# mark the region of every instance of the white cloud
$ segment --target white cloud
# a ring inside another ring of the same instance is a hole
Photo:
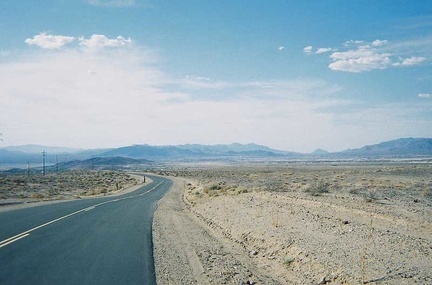
[[[329,68],[334,71],[353,72],[357,73],[364,72],[376,69],[386,69],[392,67],[405,66],[405,67],[418,65],[426,61],[426,57],[413,55],[414,54],[430,54],[430,48],[426,47],[430,45],[430,39],[423,39],[408,41],[391,43],[387,40],[381,40],[377,39],[372,42],[358,41],[351,40],[344,43],[345,50],[336,51],[331,48],[321,48],[317,50],[317,54],[331,51],[335,51],[328,56],[333,62],[329,64]]]
[[[87,39],[83,37],[79,37],[80,45],[85,46],[91,48],[113,47],[118,47],[127,45],[131,43],[131,39],[130,38],[126,39],[124,37],[120,36],[114,39],[110,39],[106,36],[104,35],[94,34],[88,39]]]
[[[286,48],[283,46],[282,46],[278,47],[279,52],[280,51],[282,51]]]
[[[392,65],[397,66],[409,66],[418,65],[425,61],[427,59],[423,57],[416,57],[415,56],[408,58],[404,59],[400,62],[395,63]]]
[[[344,44],[344,46],[348,46],[362,44],[363,42],[364,41],[356,40],[348,40],[350,41],[346,41]]]
[[[380,40],[378,39],[372,42],[373,47],[374,46],[382,46],[388,43],[388,40]]]
[[[364,45],[359,47],[355,50],[350,50],[342,52],[335,52],[330,55],[330,58],[334,61],[328,66],[332,70],[338,71],[355,72],[359,72],[368,71],[374,69],[386,69],[391,63],[390,55],[392,54],[379,52],[372,48],[368,45]]]
[[[307,54],[311,54],[312,52],[313,47],[312,46],[308,46],[304,48],[303,51],[303,52]]]
[[[74,37],[57,35],[49,35],[46,33],[41,33],[38,35],[36,35],[32,38],[28,38],[24,41],[29,45],[35,45],[41,48],[48,49],[59,49],[66,45],[67,44],[71,43],[75,38]]]
[[[135,0],[88,0],[88,3],[95,6],[110,7],[126,7],[135,6]]]
[[[329,52],[333,50],[332,48],[318,48],[316,52],[316,54],[319,54]]]
[[[417,95],[419,96],[417,97],[427,99],[432,99],[432,94],[425,93],[421,93]]]

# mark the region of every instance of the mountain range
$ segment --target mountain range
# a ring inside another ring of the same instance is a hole
[[[97,157],[103,158],[114,157],[120,157],[136,159],[144,159],[153,161],[194,160],[221,160],[244,159],[297,159],[301,160],[326,159],[355,158],[364,158],[368,159],[383,158],[432,157],[432,138],[402,138],[373,145],[369,145],[356,149],[349,149],[344,151],[331,153],[321,149],[318,149],[312,153],[306,154],[288,151],[276,150],[265,146],[254,144],[240,144],[236,143],[227,145],[207,145],[191,144],[172,146],[167,146],[135,145],[109,149],[91,149],[87,150],[33,145],[0,148],[0,164],[15,164],[40,163],[42,159],[42,151],[47,151],[46,162],[48,164],[63,163],[76,160],[86,160]],[[87,163],[95,163],[91,161]]]

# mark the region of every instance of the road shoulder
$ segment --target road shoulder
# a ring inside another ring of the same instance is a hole
[[[279,284],[279,282],[270,278],[249,262],[247,253],[240,247],[213,230],[204,223],[190,210],[188,205],[184,202],[183,197],[186,181],[178,178],[170,178],[174,181],[173,188],[158,202],[158,208],[155,213],[153,224],[153,244],[157,284]]]

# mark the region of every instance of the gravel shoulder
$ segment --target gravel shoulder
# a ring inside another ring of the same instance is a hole
[[[157,283],[161,285],[166,284],[282,284],[279,280],[269,277],[261,270],[251,263],[241,246],[228,240],[219,232],[212,229],[199,217],[183,199],[186,181],[178,178],[171,178],[175,181],[172,189],[159,203],[154,218],[153,231],[154,254]]]

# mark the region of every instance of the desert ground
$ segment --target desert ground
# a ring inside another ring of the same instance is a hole
[[[267,164],[263,163],[227,165],[223,164],[195,164],[171,166],[155,173],[168,176],[175,181],[173,188],[159,203],[155,215],[153,229],[154,254],[158,284],[432,284],[432,165],[425,163],[363,163],[281,163]],[[88,198],[100,195],[113,195],[133,190],[142,185],[142,176],[110,171],[72,171],[61,173],[51,173],[44,176],[0,175],[0,211],[14,207],[22,207],[68,199]]]
[[[22,207],[29,206],[43,202],[49,202],[93,197],[103,195],[113,195],[119,193],[123,193],[126,189],[131,190],[136,185],[142,185],[143,180],[143,176],[131,175],[117,171],[88,171],[75,170],[71,171],[47,173],[44,177],[42,174],[33,174],[28,175],[24,174],[0,174],[0,211],[12,206],[17,207]]]
[[[432,284],[432,165],[408,163],[371,163],[341,164],[300,163],[281,165],[191,166],[178,170],[168,171],[163,174],[177,176],[174,189],[161,200],[154,222],[155,254],[158,284]]]

